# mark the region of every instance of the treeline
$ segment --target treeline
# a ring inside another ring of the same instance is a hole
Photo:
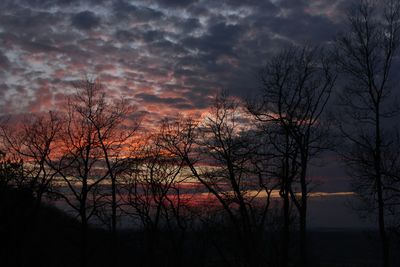
[[[367,211],[377,218],[382,250],[382,266],[390,266],[390,231],[397,233],[400,184],[400,150],[396,117],[399,112],[393,66],[397,65],[400,22],[400,1],[387,1],[384,5],[364,0],[350,12],[347,32],[338,36],[329,49],[293,46],[272,57],[260,73],[261,90],[257,98],[244,101],[220,91],[208,113],[200,119],[181,116],[165,119],[146,130],[140,122],[137,110],[127,101],[110,97],[103,85],[96,81],[84,80],[75,85],[75,92],[66,98],[65,105],[47,114],[32,115],[19,122],[5,120],[0,128],[3,152],[0,167],[0,189],[3,197],[9,188],[18,188],[32,195],[35,202],[31,215],[38,214],[44,197],[66,203],[75,213],[80,223],[80,261],[82,266],[87,266],[90,221],[100,222],[111,231],[110,255],[116,255],[119,241],[118,221],[122,218],[132,218],[137,229],[144,229],[149,265],[161,263],[153,258],[165,244],[165,233],[174,233],[169,238],[177,256],[174,265],[184,264],[178,259],[191,239],[187,237],[199,229],[220,229],[219,240],[229,240],[230,245],[212,241],[225,265],[232,266],[310,266],[307,235],[307,207],[311,181],[309,175],[310,161],[323,158],[324,151],[334,151],[347,167],[356,193],[365,204]],[[214,200],[209,202],[195,202],[198,191]],[[279,192],[279,202],[273,203],[272,192]],[[199,184],[195,189],[187,186],[192,182]],[[333,115],[328,112],[328,107],[333,107]]]

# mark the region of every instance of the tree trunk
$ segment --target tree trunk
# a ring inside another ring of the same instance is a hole
[[[290,230],[290,217],[289,202],[290,186],[289,175],[290,177],[289,170],[289,152],[287,149],[287,153],[284,160],[282,174],[283,174],[282,181],[281,197],[283,198],[283,213],[284,219],[282,247],[281,262],[282,267],[287,267],[289,260],[289,252]],[[288,136],[286,136],[286,144],[288,150],[289,144]]]
[[[88,238],[87,234],[88,230],[87,207],[87,179],[86,177],[82,179],[82,197],[80,203],[81,228],[81,245],[80,249],[81,255],[81,267],[86,267],[87,265],[87,250]]]
[[[375,140],[376,152],[375,159],[376,181],[376,188],[378,199],[378,218],[379,230],[381,241],[383,257],[383,267],[389,267],[389,246],[385,226],[384,204],[383,195],[382,183],[381,166],[381,160],[382,162],[381,153],[381,147],[380,124],[380,113],[379,102],[376,107],[376,117]]]
[[[289,193],[285,188],[284,197],[284,203],[283,207],[284,211],[284,226],[283,230],[282,251],[282,257],[281,261],[282,263],[282,267],[286,267],[288,266],[289,256],[289,251],[290,231],[290,225],[289,198]]]
[[[116,211],[117,207],[116,198],[116,181],[115,176],[112,176],[111,180],[112,200],[112,230],[113,238],[116,238]]]
[[[301,187],[301,194],[300,219],[300,266],[307,267],[308,250],[307,247],[307,224],[306,226],[307,218],[307,193],[308,195],[307,186],[306,176],[307,172],[307,157],[304,155],[302,155],[301,164],[301,175],[300,179]]]
[[[81,214],[81,245],[80,249],[81,257],[81,261],[80,263],[81,267],[86,267],[87,265],[87,238],[88,240],[87,233],[87,227],[88,229],[86,214]],[[86,213],[84,208],[82,212],[82,213]]]
[[[383,256],[383,266],[385,267],[389,267],[389,244],[387,238],[386,230],[385,227],[384,208],[384,204],[382,190],[382,186],[380,176],[377,180],[377,184],[378,204],[378,209],[379,215],[378,213],[379,230],[381,241]]]

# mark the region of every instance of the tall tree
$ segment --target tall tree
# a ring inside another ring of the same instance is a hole
[[[95,83],[88,81],[83,81],[75,85],[76,92],[68,98],[68,102],[64,112],[66,119],[63,125],[60,135],[60,141],[56,153],[57,157],[48,158],[47,162],[50,167],[57,172],[57,175],[62,179],[64,186],[60,187],[55,187],[52,193],[60,197],[77,213],[81,223],[81,266],[87,266],[88,260],[88,224],[91,218],[98,212],[101,205],[105,205],[103,201],[104,197],[100,191],[100,186],[109,176],[108,168],[104,168],[104,157],[101,143],[98,137],[98,131],[91,121],[101,116],[103,109],[101,99],[97,93]]]
[[[282,179],[281,195],[284,201],[285,219],[287,224],[288,197],[289,195],[299,213],[300,235],[300,260],[301,266],[307,266],[307,200],[309,191],[308,186],[309,182],[308,171],[310,159],[327,146],[328,125],[322,116],[336,80],[335,75],[328,60],[320,50],[312,47],[292,47],[283,51],[269,61],[261,73],[262,93],[260,100],[249,104],[249,109],[269,137],[265,139],[273,145],[277,153],[275,157],[281,158],[281,162],[279,175]],[[300,194],[297,194],[294,182],[299,182]],[[286,226],[286,233],[289,228]]]
[[[265,181],[260,182],[258,175],[256,175],[253,157],[258,147],[254,134],[248,121],[246,110],[242,106],[238,100],[221,92],[216,98],[210,112],[198,126],[191,121],[179,122],[164,125],[162,137],[165,149],[172,154],[181,158],[190,170],[193,177],[201,183],[222,207],[235,231],[236,235],[248,264],[259,264],[260,259],[254,256],[260,248],[257,238],[263,235],[256,231],[263,229],[266,214],[268,210],[271,189]],[[256,200],[261,191],[266,191],[266,202],[262,204]],[[262,210],[261,214],[256,212]]]
[[[118,203],[117,196],[117,177],[122,171],[123,165],[127,162],[123,159],[130,155],[130,147],[134,142],[133,138],[139,126],[139,121],[132,122],[128,123],[127,118],[133,115],[135,108],[127,103],[124,99],[115,99],[107,97],[105,89],[101,83],[97,81],[84,80],[80,82],[79,87],[85,89],[84,93],[80,92],[74,97],[80,102],[83,103],[88,107],[91,105],[95,106],[92,112],[82,112],[81,115],[85,117],[93,126],[97,136],[96,137],[100,146],[106,166],[111,184],[111,229],[113,234],[116,235],[117,221],[117,207]]]
[[[361,1],[351,12],[348,18],[348,31],[337,38],[336,44],[337,60],[341,71],[346,74],[347,82],[340,94],[341,105],[342,109],[340,120],[340,128],[346,140],[349,148],[344,154],[345,162],[351,171],[350,175],[355,178],[356,190],[365,199],[370,199],[376,208],[383,254],[383,266],[389,266],[389,246],[385,218],[385,194],[385,184],[390,178],[386,173],[385,155],[393,140],[393,136],[388,131],[388,119],[392,119],[399,110],[394,100],[391,90],[393,86],[393,78],[392,67],[398,51],[400,23],[400,2],[396,0],[386,1]]]

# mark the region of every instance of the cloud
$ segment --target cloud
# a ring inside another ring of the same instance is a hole
[[[78,13],[72,16],[71,21],[72,25],[78,29],[85,30],[89,30],[96,27],[100,25],[100,19],[93,12],[89,11],[86,10]]]
[[[131,20],[133,22],[147,22],[160,19],[164,16],[163,12],[159,10],[145,6],[138,6],[125,1],[118,1],[113,4],[112,8],[116,19],[119,20],[123,19],[127,20]]]
[[[167,104],[172,106],[183,107],[189,107],[187,106],[193,107],[186,103],[187,101],[186,99],[177,97],[173,98],[174,97],[169,97],[163,98],[153,94],[140,93],[135,95],[136,98],[139,98],[144,101],[148,103],[159,104]]]
[[[170,8],[185,8],[198,2],[198,0],[156,0],[155,2],[159,4],[160,6]],[[152,1],[146,1],[149,3],[154,2]]]
[[[6,56],[0,51],[0,69],[8,69],[10,66],[10,62]]]
[[[149,0],[119,1],[37,0],[5,0],[0,2],[0,64],[3,87],[7,89],[1,110],[16,111],[35,109],[41,110],[40,105],[50,106],[55,104],[62,94],[67,94],[72,88],[70,81],[80,79],[87,75],[98,76],[115,95],[119,94],[141,106],[148,116],[158,116],[162,114],[176,114],[177,110],[186,112],[196,109],[202,110],[210,105],[210,97],[221,89],[226,89],[235,95],[244,96],[258,89],[257,72],[273,54],[289,44],[307,42],[318,44],[326,43],[341,29],[344,6],[340,0],[296,1],[292,0],[270,1],[246,0],[191,0],[179,1]],[[47,91],[46,98],[42,98],[44,87]]]

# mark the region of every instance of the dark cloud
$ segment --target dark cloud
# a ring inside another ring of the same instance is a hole
[[[145,22],[162,18],[164,14],[160,11],[149,7],[143,6],[138,6],[125,1],[118,1],[113,4],[113,10],[116,20],[126,19],[130,19],[134,21]]]
[[[86,10],[72,16],[71,21],[72,25],[77,28],[83,30],[89,30],[96,27],[100,25],[100,20],[93,12],[89,11]]]
[[[197,0],[156,0],[157,3],[164,7],[174,7],[172,8],[181,7],[188,7],[188,6],[193,4],[199,1]],[[150,2],[152,1],[148,1],[146,2]]]
[[[24,48],[33,53],[38,52],[43,52],[47,53],[51,52],[58,51],[58,49],[48,43],[44,42],[39,42],[36,41],[32,42],[26,42]]]
[[[62,94],[58,88],[63,87],[65,91],[70,87],[67,81],[79,79],[86,75],[92,75],[102,77],[112,91],[131,96],[134,101],[141,101],[145,110],[147,104],[169,107],[171,113],[175,109],[206,108],[210,103],[209,99],[218,89],[226,89],[236,95],[244,96],[258,88],[256,74],[269,57],[284,47],[293,43],[300,44],[304,42],[322,44],[330,40],[341,28],[345,1],[336,0],[300,1],[291,0],[269,1],[247,0],[134,0],[101,1],[93,0],[80,1],[76,0],[5,0],[0,3],[1,42],[0,65],[11,77],[3,80],[9,88],[30,88],[23,96],[32,99],[29,105],[34,106],[34,102],[49,103],[35,95],[41,87],[38,81],[44,79],[48,81],[46,87],[56,95]],[[15,98],[8,93],[4,102],[16,106]],[[19,107],[25,108],[22,102]]]
[[[232,54],[234,47],[238,40],[240,36],[242,27],[239,25],[228,25],[224,23],[218,23],[220,24],[212,25],[209,29],[209,34],[202,40],[200,48],[204,51],[210,50],[212,53],[221,54],[227,53],[228,54]]]
[[[10,62],[8,58],[9,57],[6,57],[0,50],[0,70],[8,69],[10,66]]]
[[[269,24],[270,30],[281,36],[300,43],[315,42],[319,43],[332,40],[337,32],[338,27],[330,20],[325,17],[317,16],[312,16],[308,14],[298,12],[286,18],[278,18],[271,20]]]
[[[125,30],[117,30],[114,35],[115,35],[115,37],[118,41],[123,43],[128,42],[129,42],[133,41],[135,37],[133,33],[129,31]]]
[[[80,0],[24,0],[19,2],[21,2],[21,4],[36,8],[49,8],[57,6],[62,6],[74,4],[79,3]]]
[[[10,9],[16,11],[12,12],[8,12],[0,15],[0,24],[3,29],[8,33],[14,33],[20,35],[39,35],[50,34],[52,33],[44,30],[52,26],[56,26],[60,20],[60,16],[56,14],[50,12],[40,11],[35,11],[28,8],[16,6]]]
[[[177,26],[180,26],[184,31],[186,33],[193,31],[197,29],[201,28],[201,24],[197,18],[187,18],[189,19],[184,19],[179,21]]]
[[[119,1],[114,2],[113,7],[114,12],[118,15],[125,14],[133,13],[137,11],[138,9],[138,7],[126,1],[121,0]]]
[[[187,100],[183,98],[173,98],[169,97],[163,98],[153,94],[140,93],[135,95],[136,98],[140,98],[140,99],[149,103],[162,104],[168,104],[176,106],[179,105],[183,106],[181,105],[187,106]]]

